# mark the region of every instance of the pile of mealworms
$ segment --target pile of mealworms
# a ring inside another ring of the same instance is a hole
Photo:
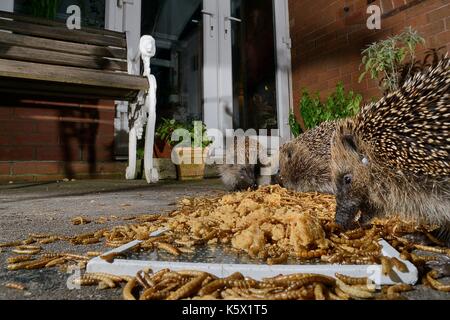
[[[104,254],[100,252],[87,252],[83,255],[66,252],[48,252],[43,246],[59,241],[65,241],[74,246],[79,246],[103,243],[106,247],[115,248],[135,240],[141,240],[135,251],[157,251],[176,256],[189,255],[202,246],[226,246],[238,253],[244,253],[255,259],[271,264],[284,264],[290,259],[299,262],[353,264],[381,264],[386,275],[393,267],[405,272],[408,268],[401,260],[382,257],[379,238],[384,238],[400,251],[402,259],[421,265],[438,257],[418,254],[414,250],[450,255],[450,249],[439,246],[439,242],[431,236],[432,227],[422,226],[394,218],[386,220],[376,220],[368,227],[342,233],[334,222],[335,200],[333,196],[313,193],[295,193],[277,186],[266,186],[256,190],[211,197],[184,199],[180,202],[178,209],[167,215],[145,215],[120,219],[115,216],[92,219],[79,216],[72,219],[74,225],[96,224],[123,221],[124,225],[76,235],[72,237],[31,233],[26,240],[0,244],[0,250],[8,248],[15,255],[8,258],[8,269],[12,271],[59,267],[64,271],[73,266],[84,268],[90,258],[99,256],[106,261],[112,261],[121,254]],[[168,271],[154,274],[144,272],[134,279],[115,277],[102,274],[84,275],[79,280],[79,285],[97,285],[101,288],[111,288],[122,282],[126,282],[136,290],[140,287],[143,292],[140,297],[145,299],[168,298],[173,292],[180,291],[182,297],[209,297],[210,293],[202,295],[204,287],[219,281],[226,284],[215,291],[215,298],[250,298],[264,295],[279,298],[287,298],[282,293],[292,293],[291,298],[325,297],[331,298],[359,297],[346,291],[362,290],[360,280],[339,279],[335,283],[307,280],[307,287],[276,280],[277,286],[267,285],[266,281],[258,282],[246,279],[239,275],[234,278],[220,280],[210,275],[196,272],[176,273]],[[422,246],[404,239],[405,234],[422,233],[438,246]],[[437,290],[445,291],[449,288],[438,281],[437,273],[428,273],[422,280]],[[151,233],[164,229],[168,231],[152,238]],[[397,290],[402,291],[397,287],[390,291],[389,297],[397,296]],[[357,287],[348,288],[343,285]],[[372,298],[374,293],[369,290]]]

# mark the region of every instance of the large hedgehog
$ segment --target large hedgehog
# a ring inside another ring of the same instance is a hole
[[[330,167],[331,157],[331,140],[337,126],[338,122],[335,121],[331,122],[324,122],[317,127],[306,132],[294,140],[282,146],[280,153],[280,162],[279,160],[280,171],[279,175],[283,186],[289,189],[299,192],[311,192],[334,193],[335,189],[331,179],[331,171]]]
[[[450,244],[450,86],[450,63],[447,57],[436,66],[417,74],[410,79],[398,90],[388,95],[376,103],[366,105],[354,119],[344,121],[336,131],[331,148],[332,159],[331,163],[332,177],[337,189],[337,201],[336,220],[338,224],[347,229],[354,227],[356,219],[360,211],[360,223],[365,224],[376,215],[387,215],[396,214],[422,222],[432,223],[442,226],[438,237]]]

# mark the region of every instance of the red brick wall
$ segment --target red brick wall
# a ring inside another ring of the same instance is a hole
[[[0,106],[0,181],[41,180],[51,180],[94,177],[119,176],[123,175],[125,165],[114,161],[114,119],[115,113],[113,101],[88,101],[80,102],[66,100],[66,103],[28,99],[18,100],[13,97],[3,97]]]
[[[401,32],[409,25],[419,31],[426,40],[426,45],[419,48],[419,58],[422,58],[426,48],[445,48],[440,52],[444,53],[450,49],[450,0],[379,0],[374,2],[383,8],[382,30],[369,30],[366,26],[366,22],[369,16],[366,12],[368,4],[366,0],[289,0],[291,35],[293,42],[292,54],[294,109],[298,116],[298,104],[302,88],[306,87],[312,91],[320,91],[323,98],[332,92],[339,81],[343,82],[346,88],[350,88],[362,94],[367,99],[380,96],[380,92],[375,81],[365,79],[362,83],[357,83],[360,75],[361,52],[365,47],[373,42]],[[348,12],[343,11],[345,7],[349,8]]]

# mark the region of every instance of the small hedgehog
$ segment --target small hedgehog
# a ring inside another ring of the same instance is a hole
[[[335,190],[331,178],[331,171],[330,167],[331,155],[331,139],[338,125],[337,121],[323,122],[317,127],[306,132],[294,140],[282,146],[280,153],[280,179],[284,187],[299,192],[320,192],[333,194]]]
[[[274,176],[263,176],[260,172],[271,168],[271,164],[264,164],[268,161],[262,161],[261,154],[267,155],[264,147],[254,139],[247,137],[245,137],[244,143],[239,143],[235,137],[233,145],[227,149],[223,164],[219,166],[219,171],[222,181],[227,188],[232,191],[237,191],[246,190],[250,188],[256,188],[260,185],[268,184],[272,184],[272,180],[277,178]],[[227,155],[234,155],[233,159],[226,159]]]
[[[398,90],[382,98],[379,102],[366,105],[354,119],[344,121],[337,129],[332,141],[331,160],[332,177],[337,189],[336,222],[346,229],[354,227],[359,212],[361,224],[365,224],[375,216],[397,214],[406,218],[412,218],[419,222],[424,222],[443,226],[437,236],[450,245],[450,73],[450,60],[446,57],[436,66],[413,76]]]

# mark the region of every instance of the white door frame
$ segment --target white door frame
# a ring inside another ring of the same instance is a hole
[[[292,44],[290,35],[289,14],[289,7],[288,0],[274,0],[275,22],[275,32],[277,68],[276,75],[278,121],[279,125],[279,135],[281,140],[280,143],[282,144],[288,141],[292,138],[289,123],[289,115],[293,107],[292,82],[291,48]]]
[[[14,10],[14,0],[3,0],[1,1],[0,2],[0,10],[2,11],[13,12]]]
[[[229,0],[204,0],[205,21],[204,26],[204,54],[205,58],[204,65],[204,121],[209,128],[218,129],[224,133],[226,129],[239,129],[233,127],[232,113],[234,109],[233,103],[232,49],[230,28],[232,23],[240,23],[229,19],[231,11],[231,4]],[[292,101],[291,43],[289,25],[288,0],[273,0],[276,61],[277,68],[276,72],[277,112],[279,135],[281,139],[280,144],[291,139],[289,124],[289,115],[292,108]],[[214,34],[211,33],[210,23],[213,23]],[[214,14],[211,21],[209,14]]]

